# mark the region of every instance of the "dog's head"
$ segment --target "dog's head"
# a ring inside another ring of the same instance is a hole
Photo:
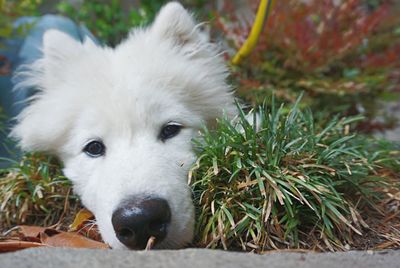
[[[43,57],[22,73],[28,76],[21,82],[23,86],[33,86],[39,90],[26,109],[22,112],[12,133],[19,141],[24,150],[46,151],[58,155],[64,163],[64,174],[74,182],[74,190],[81,198],[84,205],[94,213],[103,239],[114,248],[143,248],[150,236],[156,237],[157,248],[175,248],[183,246],[192,240],[194,223],[194,209],[186,176],[194,160],[191,141],[203,124],[212,122],[224,112],[232,113],[234,109],[232,93],[226,82],[227,70],[215,47],[207,41],[199,30],[190,14],[179,3],[170,3],[162,9],[151,26],[145,29],[134,30],[129,37],[116,48],[100,47],[87,40],[83,44],[58,31],[52,30],[45,33],[43,43]]]

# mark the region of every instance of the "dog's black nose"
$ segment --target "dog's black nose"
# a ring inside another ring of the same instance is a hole
[[[167,228],[171,218],[171,212],[167,201],[160,198],[138,198],[136,197],[125,201],[116,209],[112,216],[112,223],[117,237],[121,243],[131,249],[145,249],[148,239],[152,236],[156,238],[156,243],[162,241],[167,234]]]

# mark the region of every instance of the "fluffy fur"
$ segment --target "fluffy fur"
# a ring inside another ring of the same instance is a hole
[[[43,41],[43,57],[23,71],[24,79],[18,86],[31,86],[39,90],[19,117],[11,135],[18,139],[23,150],[45,151],[57,155],[64,163],[64,173],[74,184],[74,189],[86,207],[94,213],[103,239],[114,248],[125,248],[116,238],[111,222],[111,215],[121,201],[135,194],[150,194],[166,199],[171,209],[172,216],[166,239],[157,246],[161,248],[175,248],[183,246],[193,239],[194,209],[187,181],[188,171],[194,160],[191,141],[203,123],[209,124],[224,113],[233,114],[235,110],[230,87],[226,84],[227,70],[215,46],[207,41],[199,30],[190,14],[179,3],[173,2],[163,7],[153,24],[148,28],[134,30],[127,39],[115,48],[100,47],[87,40],[82,44],[61,32],[52,29],[45,33]],[[107,149],[106,156],[91,158],[81,151],[87,142],[97,138],[102,139]],[[180,122],[184,127],[178,136],[164,142],[160,141],[158,137],[161,127],[169,121]]]

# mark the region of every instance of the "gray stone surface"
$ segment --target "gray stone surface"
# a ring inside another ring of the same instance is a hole
[[[102,250],[47,248],[36,248],[12,253],[0,254],[0,268],[18,268],[22,267],[43,268],[76,268],[80,267],[95,268],[101,267],[120,268],[131,268],[135,267],[146,268],[171,267],[182,268],[187,267],[191,268],[244,267],[259,268],[263,267],[278,268],[288,268],[292,267],[301,268],[375,268],[390,268],[400,267],[400,251],[362,252],[332,253],[294,253],[282,252],[259,255],[248,253],[240,253],[226,252],[214,250],[196,249],[155,251],[141,252],[113,250]]]

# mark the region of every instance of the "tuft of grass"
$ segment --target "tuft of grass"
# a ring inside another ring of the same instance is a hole
[[[353,244],[354,237],[363,233],[363,228],[368,227],[359,213],[364,206],[374,207],[383,194],[375,190],[380,187],[398,187],[386,176],[380,176],[379,171],[385,166],[399,166],[399,151],[382,150],[370,140],[358,136],[351,132],[351,124],[363,118],[358,117],[334,118],[323,127],[315,124],[312,112],[299,110],[300,97],[292,107],[277,106],[273,98],[270,106],[265,102],[259,109],[247,115],[239,106],[240,116],[234,121],[224,119],[219,121],[214,131],[204,129],[200,138],[195,143],[199,158],[191,171],[190,179],[194,193],[195,204],[198,208],[198,218],[196,232],[199,245],[207,247],[260,252],[267,249],[288,248],[301,248],[327,250],[344,250]],[[253,118],[250,124],[248,117]]]
[[[79,204],[76,197],[71,192],[71,182],[62,175],[59,162],[53,157],[48,156],[38,153],[31,153],[24,156],[19,163],[15,163],[15,167],[0,170],[0,230],[4,230],[16,224],[37,224],[42,226],[46,226],[58,223],[65,216],[78,208]]]

